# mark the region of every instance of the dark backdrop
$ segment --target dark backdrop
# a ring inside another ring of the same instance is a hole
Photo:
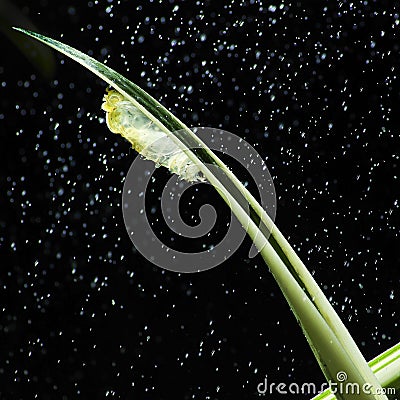
[[[224,265],[200,274],[181,275],[154,267],[135,251],[124,228],[120,203],[123,180],[135,155],[127,142],[108,131],[100,107],[105,84],[75,63],[53,52],[54,70],[48,57],[46,73],[38,71],[7,37],[6,20],[22,18],[3,2],[0,72],[0,310],[0,397],[6,399],[172,399],[203,399],[258,398],[257,385],[266,376],[273,382],[324,382],[324,378],[286,302],[261,258],[248,259],[249,240]],[[215,2],[175,1],[14,1],[20,13],[30,20],[39,32],[61,40],[107,63],[142,87],[189,125],[220,127],[243,137],[262,154],[273,176],[278,196],[277,223],[323,288],[368,360],[399,340],[398,316],[399,290],[399,78],[400,67],[399,2],[355,1]]]

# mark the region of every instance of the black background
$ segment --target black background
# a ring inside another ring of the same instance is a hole
[[[258,398],[257,385],[266,376],[273,382],[324,382],[323,376],[300,329],[262,258],[248,259],[249,240],[227,262],[205,273],[181,275],[154,267],[134,250],[123,225],[120,203],[123,180],[135,155],[127,142],[108,131],[100,105],[106,85],[77,64],[53,52],[56,68],[51,77],[44,77],[2,33],[1,40],[0,83],[0,252],[1,258],[0,399],[91,399],[98,398],[137,399],[201,399]],[[51,1],[13,2],[36,26],[38,31],[71,45],[108,64],[142,87],[189,125],[220,127],[245,138],[264,157],[275,182],[278,200],[277,223],[321,285],[368,360],[398,342],[399,257],[399,136],[400,8],[398,2],[357,1],[327,2],[233,2]]]

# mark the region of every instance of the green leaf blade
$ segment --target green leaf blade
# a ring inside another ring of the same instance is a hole
[[[253,240],[271,271],[296,317],[299,321],[306,337],[327,379],[335,381],[337,372],[345,371],[351,381],[361,385],[367,382],[379,388],[380,384],[368,365],[342,322],[307,269],[265,211],[248,191],[218,157],[199,140],[190,129],[142,89],[114,70],[68,45],[36,33],[15,27],[19,31],[36,39],[71,58],[105,81],[128,99],[163,131],[173,139],[181,149],[188,152],[188,157],[193,161],[222,196]],[[211,162],[221,168],[229,180],[229,184],[223,183],[211,173],[204,163]],[[346,400],[354,399],[377,400],[386,400],[386,395],[368,395],[358,396],[343,394],[338,398]],[[233,186],[238,190],[240,194],[231,195]],[[244,200],[249,205],[250,213],[242,205]],[[196,153],[188,149],[200,146],[200,150]],[[251,217],[250,212],[254,212],[255,217]]]

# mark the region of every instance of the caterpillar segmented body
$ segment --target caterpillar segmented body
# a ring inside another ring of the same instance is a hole
[[[174,142],[163,132],[145,115],[133,104],[117,91],[112,89],[107,91],[103,99],[102,109],[106,112],[106,122],[109,129],[114,133],[120,134],[132,144],[132,147],[146,159],[153,161],[157,166],[164,166],[181,178],[190,182],[199,182],[205,180],[200,170]]]

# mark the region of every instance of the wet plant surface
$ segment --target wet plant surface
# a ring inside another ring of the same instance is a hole
[[[227,263],[202,274],[179,275],[156,268],[135,252],[125,230],[120,204],[123,180],[135,155],[123,139],[108,132],[100,106],[105,84],[65,58],[55,54],[57,67],[52,80],[46,80],[4,36],[1,67],[0,132],[2,136],[0,188],[0,239],[2,291],[0,393],[5,399],[48,398],[169,398],[171,392],[180,398],[258,398],[257,385],[266,376],[273,382],[324,382],[323,376],[280,291],[261,259],[247,259],[249,239]],[[218,126],[242,136],[262,153],[274,178],[278,196],[277,223],[325,291],[368,360],[398,341],[399,256],[396,251],[399,241],[399,84],[399,10],[370,2],[311,5],[307,2],[275,3],[149,3],[99,1],[28,5],[18,1],[18,8],[38,27],[39,31],[70,44],[106,63],[137,83],[189,125]],[[214,201],[211,193],[200,194],[198,201]],[[162,184],[167,174],[161,171],[154,182]]]

